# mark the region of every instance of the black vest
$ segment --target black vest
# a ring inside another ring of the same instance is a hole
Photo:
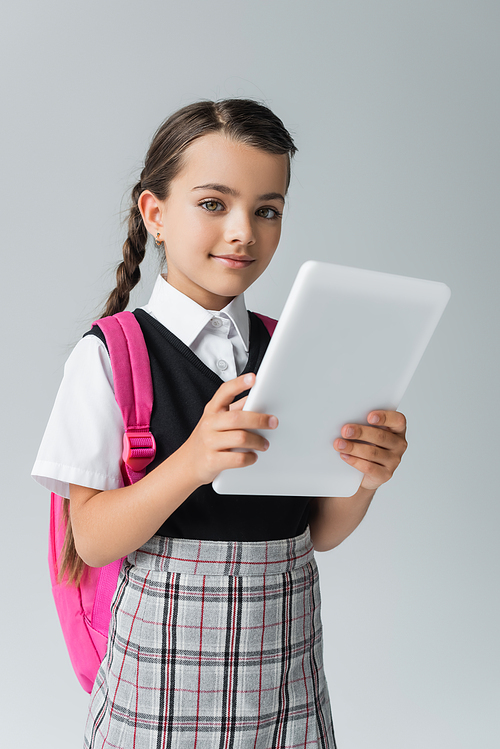
[[[186,441],[201,417],[205,406],[224,381],[201,361],[184,343],[154,318],[140,308],[134,312],[143,332],[150,359],[154,399],[151,424],[157,447],[156,457],[146,470],[150,472]],[[309,513],[309,497],[234,495],[218,495],[208,483],[197,488],[163,524],[157,531],[158,535],[182,538],[220,540],[269,540],[293,537],[304,532],[307,526]],[[270,339],[269,333],[260,319],[249,311],[250,325],[249,359],[243,373],[257,372]],[[105,342],[102,331],[95,326],[90,332]]]

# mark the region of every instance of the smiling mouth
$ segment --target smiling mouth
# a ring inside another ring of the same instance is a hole
[[[232,268],[246,268],[254,262],[255,258],[245,255],[225,255],[219,256],[211,255],[211,257],[227,267]]]

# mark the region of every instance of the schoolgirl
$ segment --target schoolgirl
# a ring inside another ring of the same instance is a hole
[[[65,564],[76,581],[84,565],[101,566],[126,555],[113,602],[108,649],[93,686],[84,747],[203,749],[335,748],[335,741],[323,665],[319,587],[313,549],[326,550],[338,545],[360,523],[378,486],[391,477],[405,449],[405,418],[397,412],[374,411],[365,425],[346,424],[332,446],[332,460],[342,458],[364,473],[359,491],[351,498],[220,496],[210,484],[222,469],[251,465],[269,443],[250,429],[274,429],[279,425],[274,415],[241,411],[245,393],[251,387],[270,338],[263,321],[245,308],[244,291],[263,273],[277,248],[295,144],[281,121],[266,107],[249,99],[189,104],[166,120],[153,138],[139,182],[134,188],[122,263],[103,316],[126,309],[131,289],[137,284],[149,234],[166,259],[166,274],[158,278],[148,305],[136,312],[150,355],[154,397],[151,427],[158,451],[143,480],[124,488],[120,471],[123,423],[113,392],[113,378],[105,342],[95,328],[78,343],[69,359],[33,472],[39,482],[69,499],[73,544],[67,544]]]

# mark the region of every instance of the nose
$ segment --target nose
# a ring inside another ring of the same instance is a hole
[[[241,244],[247,246],[252,245],[256,242],[253,224],[253,215],[249,215],[245,210],[231,211],[227,218],[224,234],[225,241],[230,244]]]

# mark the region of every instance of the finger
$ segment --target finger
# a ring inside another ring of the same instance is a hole
[[[343,426],[341,432],[342,438],[354,441],[364,442],[373,444],[388,450],[394,450],[398,452],[404,452],[406,445],[403,434],[397,433],[381,428],[353,424]]]
[[[263,452],[269,448],[269,441],[261,435],[244,430],[231,430],[233,431],[217,432],[214,438],[212,446],[214,450],[221,452],[222,451],[238,450],[245,451],[253,451],[257,450]]]
[[[247,400],[248,396],[244,397],[231,403],[229,407],[229,410],[242,410]]]
[[[373,411],[368,414],[367,421],[371,424],[378,427],[385,427],[397,433],[405,433],[407,425],[406,419],[404,415],[397,411],[382,410]]]
[[[255,383],[255,374],[249,373],[223,383],[216,392],[212,399],[208,402],[205,408],[207,412],[215,413],[228,410],[235,397],[239,394],[252,387]]]
[[[251,411],[233,410],[219,413],[214,419],[213,426],[217,431],[246,430],[251,430],[274,429],[278,426],[278,419],[274,416]]]
[[[223,453],[224,457],[224,464],[221,470],[246,467],[255,463],[258,459],[258,455],[254,451],[236,452],[232,452],[228,451]]]
[[[390,467],[376,463],[351,455],[341,454],[341,458],[347,463],[355,468],[364,474],[363,485],[367,488],[375,489],[382,484],[388,481],[392,476],[394,472]]]
[[[336,448],[340,453],[341,457],[348,462],[347,458],[356,459],[376,464],[389,469],[392,473],[400,463],[402,454],[398,452],[385,449],[372,444],[350,442],[346,442],[342,440],[336,440],[337,445]]]

